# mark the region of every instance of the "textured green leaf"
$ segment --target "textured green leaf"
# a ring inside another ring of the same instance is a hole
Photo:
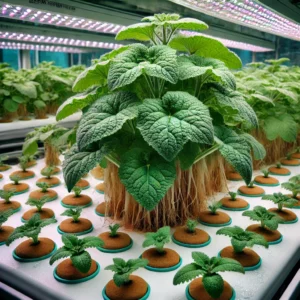
[[[180,166],[182,170],[188,170],[194,163],[195,159],[199,153],[199,145],[198,145],[195,143],[188,141],[184,146],[182,150],[178,155],[179,160],[180,162]]]
[[[73,254],[72,253],[69,249],[68,251],[65,247],[61,247],[63,248],[58,249],[52,256],[49,263],[50,263],[51,266],[55,261],[56,261],[63,258],[69,257]]]
[[[284,141],[289,142],[293,142],[296,140],[298,131],[298,124],[294,121],[292,116],[288,114],[283,114],[276,116],[272,116],[265,119],[264,122],[263,128],[268,140],[272,141],[279,137],[283,139]]]
[[[129,45],[124,45],[120,47],[109,52],[104,54],[100,57],[100,61],[112,60],[114,57],[128,49],[131,46]]]
[[[260,94],[254,93],[255,94],[251,94],[251,98],[264,102],[272,104],[274,107],[275,105],[275,104],[272,99],[266,96]]]
[[[221,145],[219,149],[220,153],[224,158],[243,178],[248,185],[251,182],[252,174],[252,161],[250,153],[250,148],[246,140],[231,129],[221,126],[219,127],[215,126],[215,134],[218,139],[221,140]]]
[[[271,86],[269,86],[268,89],[269,91],[276,92],[277,96],[279,94],[281,97],[286,99],[291,103],[298,103],[298,97],[297,93],[295,93],[289,90],[282,88]]]
[[[72,263],[76,269],[83,273],[87,273],[90,269],[91,268],[92,260],[90,254],[87,252],[85,251],[77,255],[72,255],[71,258]]]
[[[247,246],[248,242],[243,240],[240,240],[233,238],[231,239],[231,243],[233,247],[235,252],[242,252],[245,247]]]
[[[38,139],[37,137],[33,137],[29,139],[26,139],[24,143],[23,144],[22,153],[25,155],[33,155],[37,152],[38,148],[38,144],[37,143]]]
[[[143,74],[153,77],[163,79],[173,84],[177,83],[178,75],[178,69],[176,51],[166,46],[153,46],[148,49],[147,47],[141,44],[135,44],[127,50],[116,56],[111,65],[108,75],[108,85],[109,89],[113,90],[130,84]]]
[[[34,106],[38,109],[42,109],[46,107],[46,106],[45,102],[44,102],[40,100],[37,100],[33,102]]]
[[[178,36],[172,39],[169,44],[170,47],[179,51],[189,52],[190,54],[194,54],[199,56],[206,57],[214,58],[224,62],[227,67],[233,69],[238,69],[242,67],[241,61],[237,55],[226,47],[220,42],[212,38],[196,35],[198,36]]]
[[[224,282],[221,276],[217,274],[213,274],[211,275],[204,275],[202,279],[203,284],[205,289],[209,295],[213,298],[219,298],[221,295],[224,289]]]
[[[194,262],[183,267],[179,270],[178,270],[173,279],[173,284],[176,285],[186,282],[190,281],[195,278],[199,276],[204,274],[204,271],[196,264]]]
[[[18,110],[19,104],[11,99],[5,99],[3,103],[3,107],[9,112],[14,112]]]
[[[216,261],[215,266],[212,270],[212,272],[216,273],[219,272],[230,271],[242,273],[245,273],[245,271],[242,265],[237,261],[233,259],[229,258],[222,258],[216,257]]]
[[[91,248],[102,247],[104,246],[104,243],[102,239],[98,237],[94,236],[95,237],[91,236],[83,238],[81,240],[83,244],[83,249]]]
[[[139,114],[137,126],[146,142],[168,161],[172,161],[183,148],[184,144],[189,140],[196,143],[210,145],[213,143],[213,130],[211,118],[208,109],[196,98],[185,92],[168,92],[160,99],[148,99],[144,100],[143,104],[139,106]]]
[[[117,40],[125,40],[129,39],[143,41],[149,41],[152,37],[154,33],[155,25],[156,24],[146,23],[138,23],[129,26],[119,31],[115,38]]]
[[[215,233],[218,235],[225,235],[231,237],[235,236],[244,232],[245,231],[241,228],[237,226],[233,226],[235,227],[225,227],[220,229]]]
[[[33,82],[29,81],[26,82],[21,84],[17,83],[14,83],[13,85],[21,94],[26,96],[30,98],[37,98],[37,93],[36,86]]]
[[[192,258],[194,259],[195,263],[204,268],[208,263],[209,265],[210,260],[208,256],[205,253],[201,252],[192,252]]]
[[[124,155],[121,159],[121,165],[119,169],[119,175],[121,182],[125,185],[126,189],[135,199],[138,202],[146,209],[150,211],[155,208],[155,207],[164,196],[169,188],[171,187],[176,177],[176,170],[174,162],[172,163],[167,162],[158,155],[154,153],[147,153],[142,149],[133,149],[124,154]]]
[[[241,136],[246,140],[248,144],[252,149],[254,157],[255,158],[253,159],[260,160],[264,159],[266,155],[266,151],[263,145],[256,140],[253,136],[247,133],[244,133],[239,136]]]
[[[135,95],[129,92],[125,92],[121,91],[101,97],[91,105],[80,121],[77,133],[77,140],[78,148],[81,150],[85,149],[88,145],[101,140],[105,137],[110,136],[120,130],[126,121],[131,120],[137,117],[139,101]]]

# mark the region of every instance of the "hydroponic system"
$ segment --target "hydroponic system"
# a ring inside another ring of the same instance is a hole
[[[0,298],[15,294],[32,299],[176,300],[293,299],[299,296],[295,284],[299,267],[300,167],[300,93],[299,18],[257,1],[149,1],[144,1],[124,0],[114,3],[91,1],[57,1],[40,3],[14,0],[0,3],[0,198]],[[16,67],[13,52],[18,58]]]

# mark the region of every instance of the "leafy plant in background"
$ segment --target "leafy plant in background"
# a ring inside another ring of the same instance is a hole
[[[201,252],[192,252],[192,257],[194,262],[183,267],[176,273],[173,279],[173,284],[176,285],[189,281],[199,276],[202,276],[202,282],[205,289],[209,295],[213,298],[219,298],[224,290],[224,281],[219,272],[230,271],[234,272],[245,273],[244,269],[240,263],[235,260],[229,258],[209,257],[205,254]]]
[[[36,186],[40,188],[42,193],[46,193],[47,192],[49,188],[49,184],[48,184],[45,182],[36,182]]]
[[[189,233],[194,233],[197,225],[199,223],[196,220],[188,219],[186,223],[186,226]]]
[[[2,190],[0,190],[0,198],[3,199],[6,204],[7,204],[11,203],[10,198],[14,195],[14,191],[12,190],[8,191]]]
[[[262,200],[268,200],[272,201],[276,206],[277,204],[278,211],[282,211],[283,207],[292,207],[298,202],[297,200],[290,197],[279,192],[280,193],[273,193],[273,195],[264,195],[262,198]]]
[[[80,222],[79,221],[79,219],[82,212],[82,208],[81,207],[77,207],[75,208],[71,208],[64,211],[61,215],[62,216],[67,216],[72,218],[74,223]]]
[[[21,177],[17,175],[10,175],[9,177],[12,182],[13,180],[13,184],[15,185],[18,185],[21,179]]]
[[[160,253],[164,253],[164,246],[165,244],[170,242],[171,240],[170,226],[166,226],[161,228],[158,231],[153,233],[151,232],[146,233],[144,242],[143,242],[142,246],[144,247],[155,246],[157,252]]]
[[[9,156],[7,155],[1,155],[0,153],[0,170],[3,171],[4,171],[10,168],[10,166],[4,163],[5,161],[9,159]]]
[[[2,228],[3,223],[4,223],[8,220],[10,216],[11,216],[16,212],[12,209],[7,209],[9,210],[1,211],[0,212],[0,233],[3,229]]]
[[[28,205],[34,207],[36,207],[36,210],[38,213],[42,211],[43,206],[48,202],[50,198],[47,196],[45,196],[39,199],[29,198],[26,203]]]
[[[212,204],[208,206],[209,209],[212,215],[216,215],[217,214],[217,210],[222,207],[222,205],[221,201],[219,201],[217,202]]]
[[[298,182],[295,180],[290,179],[290,181],[282,183],[281,185],[283,188],[292,192],[292,196],[293,198],[297,198],[297,196],[300,192],[300,182]]]

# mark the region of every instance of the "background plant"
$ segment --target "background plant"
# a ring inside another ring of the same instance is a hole
[[[75,197],[80,197],[80,195],[82,191],[83,190],[79,187],[75,186],[72,190],[73,190]]]
[[[29,198],[26,203],[27,205],[31,206],[36,207],[37,212],[41,212],[43,207],[50,199],[51,198],[47,196],[43,196],[43,197],[39,199]]]
[[[220,207],[221,209],[222,203],[219,201],[215,203],[213,203],[210,205],[208,207],[212,215],[216,215],[217,213],[217,211]]]
[[[151,232],[146,233],[144,242],[143,242],[142,246],[144,247],[155,246],[156,251],[160,253],[164,253],[164,246],[165,244],[170,242],[171,240],[170,226],[166,226],[161,228],[158,231],[153,233]]]
[[[300,193],[300,182],[298,183],[295,181],[287,181],[289,182],[285,182],[280,185],[283,187],[283,188],[292,192],[292,197],[295,198],[297,197],[298,193]]]
[[[117,232],[120,227],[120,224],[112,224],[114,225],[109,225],[110,233],[110,237],[115,237],[119,234]]]
[[[3,223],[4,223],[8,220],[10,216],[14,214],[14,210],[12,209],[7,209],[9,210],[1,211],[0,212],[0,232],[2,231],[2,227]]]
[[[13,180],[14,185],[18,185],[21,179],[21,177],[17,175],[10,175],[9,177],[12,182]]]
[[[186,223],[186,227],[188,232],[190,233],[194,233],[197,225],[199,223],[196,220],[188,219]]]
[[[9,156],[7,155],[0,155],[0,167],[3,166],[7,165],[3,162],[9,159]]]
[[[79,219],[82,212],[82,208],[81,207],[77,207],[75,208],[71,208],[64,211],[61,215],[62,216],[67,216],[72,218],[74,223],[80,222],[79,221]]]
[[[270,195],[264,195],[262,198],[262,200],[269,200],[276,204],[279,211],[283,211],[282,210],[284,206],[288,207],[292,207],[298,202],[297,200],[290,197],[279,192],[280,193],[273,193],[273,195],[269,194]]]
[[[10,198],[14,195],[14,191],[12,190],[6,191],[4,190],[0,190],[0,198],[2,198],[5,202],[6,204],[11,203]]]
[[[40,188],[42,193],[44,193],[48,192],[49,186],[50,185],[45,182],[36,182],[36,186]]]

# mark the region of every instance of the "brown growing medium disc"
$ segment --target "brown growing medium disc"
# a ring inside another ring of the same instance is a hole
[[[89,182],[88,181],[84,179],[80,179],[76,184],[75,186],[77,187],[84,188],[88,187],[89,186]]]
[[[297,159],[282,159],[280,162],[284,165],[288,165],[292,166],[295,165],[295,166],[299,165],[300,161]]]
[[[281,211],[276,208],[271,208],[267,210],[274,213],[275,213],[281,217],[284,221],[292,221],[296,219],[297,217],[297,216],[293,211],[286,209],[282,209]]]
[[[61,231],[68,233],[77,233],[85,231],[91,228],[92,226],[92,225],[91,221],[85,218],[79,218],[78,222],[74,222],[72,218],[68,218],[60,223],[59,227]]]
[[[7,165],[2,165],[4,166],[0,166],[0,171],[5,171],[11,169],[11,166]]]
[[[7,239],[11,234],[14,230],[14,228],[10,226],[2,226],[0,232],[0,243],[6,241]]]
[[[57,267],[56,272],[58,276],[64,279],[71,280],[81,279],[89,276],[93,274],[97,269],[97,265],[95,261],[93,259],[92,262],[91,267],[89,271],[87,273],[83,273],[79,271],[74,267],[70,258],[68,258],[59,263]]]
[[[292,158],[296,159],[300,159],[300,152],[297,152],[292,154]]]
[[[164,248],[164,252],[163,253],[159,253],[155,248],[149,248],[151,249],[145,250],[142,254],[142,258],[146,259],[149,261],[148,266],[156,268],[168,268],[174,266],[178,264],[180,260],[180,256],[177,252],[173,250],[168,248]]]
[[[241,252],[235,252],[232,246],[227,246],[229,247],[225,247],[220,253],[221,258],[222,257],[229,258],[236,260],[241,263],[242,266],[245,267],[249,267],[254,266],[258,264],[260,259],[259,255],[254,251],[252,249],[246,248]]]
[[[10,176],[15,176],[15,175],[20,177],[21,180],[24,179],[22,180],[26,179],[31,178],[35,176],[35,173],[33,171],[27,170],[28,171],[17,170],[19,171],[15,171],[10,174]]]
[[[202,277],[195,279],[190,283],[189,288],[189,293],[192,297],[193,299],[198,300],[227,300],[231,299],[233,291],[231,286],[224,280],[224,289],[220,297],[218,298],[212,298],[206,291],[202,282]]]
[[[11,201],[8,203],[7,203],[4,201],[0,201],[0,211],[5,211],[9,209],[13,209],[14,210],[18,209],[21,205],[19,202],[15,201]]]
[[[3,175],[1,173],[0,176],[0,180],[3,179]]]
[[[100,191],[105,192],[105,183],[104,182],[102,183],[97,184],[95,188],[96,188],[96,190]]]
[[[92,199],[87,195],[81,194],[77,197],[73,194],[72,194],[65,196],[62,200],[63,203],[67,205],[78,206],[83,206],[88,204],[91,203]]]
[[[134,275],[130,275],[130,283],[119,287],[115,284],[113,280],[110,280],[107,284],[105,290],[107,297],[111,300],[130,300],[141,299],[147,292],[148,287],[146,281],[140,277]]]
[[[271,167],[267,170],[270,172],[276,174],[282,175],[286,175],[290,173],[290,172],[287,168],[281,167],[279,168],[275,167]]]
[[[220,200],[223,206],[229,208],[243,208],[248,206],[248,202],[246,200],[239,198],[235,198],[237,199],[233,200],[229,197],[225,197]]]
[[[29,239],[23,242],[16,247],[15,251],[16,255],[22,258],[38,258],[46,255],[50,253],[54,250],[55,244],[51,239],[47,238],[39,238],[39,243],[35,245],[34,243],[33,245],[32,239]]]
[[[234,180],[232,181],[238,180],[242,180],[242,177],[239,173],[231,171],[227,173],[226,174],[226,178],[229,180]]]
[[[48,184],[50,186],[48,187],[55,186],[61,183],[59,179],[60,178],[54,177],[49,178],[43,177],[39,179],[38,178],[37,182],[44,182]]]
[[[186,226],[184,226],[176,229],[173,236],[176,240],[182,243],[189,244],[202,244],[208,241],[209,240],[209,236],[208,233],[203,230],[196,228],[195,227],[195,232],[192,233],[187,230]]]
[[[39,213],[36,208],[34,208],[27,211],[23,214],[22,218],[27,221],[28,220],[35,214],[37,213],[39,214],[41,219],[48,219],[53,217],[54,215],[54,211],[48,208],[42,208],[42,209]]]
[[[99,166],[96,167],[90,171],[92,176],[97,179],[102,180],[104,179],[104,169]]]
[[[261,175],[257,176],[253,179],[257,182],[263,184],[278,184],[279,182],[276,178],[272,177],[265,177]]]
[[[30,160],[32,161],[28,161],[26,164],[26,167],[29,168],[36,165],[37,164],[36,160]]]
[[[101,214],[105,215],[106,208],[106,204],[107,203],[103,202],[99,204],[98,204],[96,208],[96,211]]]
[[[226,223],[230,221],[230,217],[227,213],[218,211],[217,210],[216,214],[213,214],[209,211],[199,212],[199,219],[204,222],[206,223],[213,224],[221,224]]]
[[[61,169],[58,167],[56,165],[51,173],[51,175],[55,175],[59,173],[60,173]],[[48,167],[50,166],[47,166],[45,167],[41,170],[41,175],[43,171]]]
[[[242,193],[244,194],[253,195],[259,195],[265,193],[264,189],[260,187],[256,186],[252,187],[244,186],[240,186],[238,190]]]
[[[110,232],[103,232],[105,233],[101,233],[98,237],[102,239],[104,242],[104,246],[101,248],[113,250],[127,247],[131,243],[131,239],[129,235],[125,233],[121,232],[119,232],[118,231],[117,236],[113,237],[110,236]]]
[[[25,190],[29,189],[29,185],[25,183],[13,184],[15,183],[8,183],[10,184],[6,184],[3,186],[3,190],[7,191],[11,191],[14,190],[14,192],[18,193],[19,192],[25,191]]]
[[[259,225],[261,224],[254,224],[247,227],[246,230],[257,233],[261,235],[269,242],[275,241],[279,239],[281,236],[280,232],[277,230],[272,230],[265,228],[263,228]]]
[[[38,200],[42,198],[43,197],[48,197],[53,198],[57,196],[57,192],[53,191],[55,190],[48,189],[47,192],[43,192],[40,190],[36,190],[32,192],[29,194],[29,198],[38,199]]]

